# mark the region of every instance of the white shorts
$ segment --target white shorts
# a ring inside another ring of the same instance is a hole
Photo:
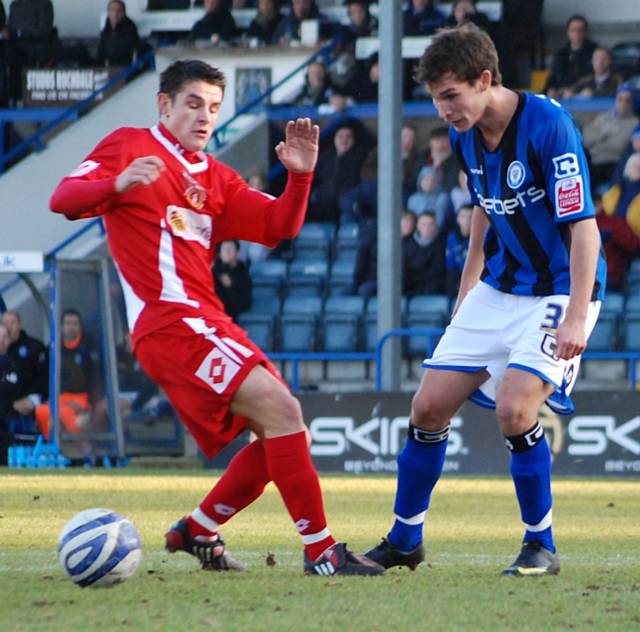
[[[555,357],[555,331],[564,318],[569,301],[569,295],[556,295],[540,297],[518,296],[499,291],[480,281],[467,295],[430,358],[424,361],[423,366],[429,368],[473,372],[486,369],[490,377],[470,399],[489,408],[495,407],[495,395],[507,368],[515,368],[530,372],[556,387],[556,391],[547,403],[558,413],[568,414],[574,411],[569,396],[577,378],[580,355],[568,361]],[[588,338],[596,323],[601,303],[591,302],[584,331]]]

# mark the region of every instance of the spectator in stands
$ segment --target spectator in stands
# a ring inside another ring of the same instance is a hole
[[[345,3],[348,7],[348,14],[349,22],[341,28],[340,33],[344,43],[351,47],[355,47],[355,40],[361,37],[374,37],[378,35],[378,21],[370,12],[369,8],[370,0],[345,0]]]
[[[491,24],[487,15],[477,9],[476,0],[455,0],[452,4],[452,10],[451,15],[445,20],[445,26],[450,27],[454,27],[465,22],[472,22],[485,31],[489,31]]]
[[[594,196],[594,203],[597,213],[596,218],[607,263],[607,290],[624,291],[627,273],[630,261],[640,254],[640,239],[634,232],[624,217],[615,214],[609,215],[605,210],[601,196]]]
[[[73,309],[67,309],[63,312],[61,325],[60,374],[60,384],[59,417],[66,431],[75,433],[84,431],[88,426],[91,418],[91,403],[96,401],[96,395],[99,388],[99,377],[95,368],[94,354],[87,344],[84,333],[80,313]],[[43,435],[48,439],[50,435],[51,421],[51,413],[49,403],[37,405],[35,413],[37,423]]]
[[[336,26],[324,15],[319,11],[315,0],[291,0],[291,6],[290,13],[282,18],[274,34],[273,43],[282,46],[288,46],[293,42],[300,43],[301,39],[301,26],[303,21],[308,20],[317,20],[319,25],[319,35],[320,39],[326,39],[333,36]]]
[[[260,45],[270,45],[275,43],[274,38],[275,33],[278,26],[283,17],[279,9],[279,0],[258,0],[258,9],[256,15],[250,24],[246,33],[246,36],[250,41],[256,39]]]
[[[632,88],[627,84],[623,84],[618,90],[613,108],[596,116],[583,130],[583,138],[586,149],[590,152],[592,185],[596,187],[609,180],[618,161],[626,149],[634,129],[639,121],[634,112],[634,101]]]
[[[97,63],[109,66],[129,66],[133,61],[134,55],[143,49],[143,44],[140,39],[136,25],[126,14],[126,4],[121,0],[110,0],[107,7],[108,15],[104,27],[101,32],[97,55]]]
[[[299,94],[294,98],[294,104],[298,106],[312,106],[316,107],[323,104],[327,104],[332,94],[331,85],[325,65],[321,59],[318,59],[308,65],[305,75],[305,83]]]
[[[240,241],[240,249],[239,258],[248,268],[253,262],[265,260],[272,251],[265,245],[253,242]],[[246,178],[248,185],[253,189],[264,193],[270,196],[269,183],[266,174],[261,170],[253,170]]]
[[[22,69],[31,66],[44,66],[52,63],[56,32],[54,26],[54,10],[51,0],[12,0],[9,10],[9,15],[7,23],[9,46],[10,94],[15,99],[21,98]]]
[[[622,82],[622,77],[612,69],[612,59],[610,50],[603,47],[597,47],[594,51],[592,57],[592,74],[584,77],[563,92],[566,98],[577,97],[587,98],[598,97],[607,97],[614,96]]]
[[[625,219],[636,235],[640,236],[640,153],[634,153],[629,158],[624,170],[624,176],[622,184],[614,184],[603,196],[603,206],[604,210],[607,215],[614,215]]]
[[[7,352],[12,359],[15,365],[19,367],[19,372],[22,378],[23,394],[21,398],[13,402],[13,407],[21,416],[34,416],[36,406],[46,400],[48,395],[48,357],[47,350],[42,342],[27,335],[26,331],[22,327],[21,315],[16,311],[10,310],[2,313],[2,323],[9,333],[10,346]]]
[[[408,198],[415,190],[417,180],[421,167],[421,159],[416,142],[416,129],[412,125],[404,124],[401,130],[401,147],[402,169],[403,203],[404,207]]]
[[[588,30],[588,21],[581,15],[573,15],[567,22],[566,32],[568,41],[554,55],[549,76],[546,85],[546,95],[553,97],[564,97],[567,90],[581,79],[592,74],[593,70],[591,63],[596,44],[587,38]]]
[[[222,0],[204,0],[205,15],[193,25],[188,37],[189,40],[208,40],[214,44],[227,43],[234,39],[238,33],[234,19],[229,9],[224,6]]]
[[[14,407],[14,402],[24,397],[23,380],[20,367],[16,365],[13,358],[9,355],[8,350],[11,343],[8,330],[4,325],[0,324],[0,465],[7,465],[7,448],[12,444],[13,436],[9,426],[10,419],[18,414]]]
[[[421,169],[418,175],[416,185],[417,191],[408,197],[407,208],[418,215],[428,212],[432,213],[435,217],[438,228],[443,229],[447,220],[450,204],[449,194],[444,191],[436,171],[433,167],[426,166]]]
[[[357,103],[375,103],[378,101],[379,81],[380,74],[379,67],[379,57],[377,52],[374,53],[363,63],[358,64],[351,88],[350,94]]]
[[[466,173],[461,169],[459,172],[458,181],[458,185],[451,190],[450,197],[451,205],[455,214],[464,206],[471,204],[471,200]]]
[[[439,178],[443,189],[448,192],[458,185],[459,174],[460,166],[452,150],[448,134],[448,128],[444,126],[439,126],[432,130],[429,137],[429,145],[424,164],[434,167]]]
[[[341,194],[355,187],[360,181],[362,167],[367,157],[368,149],[367,143],[357,138],[354,124],[346,122],[338,126],[334,134],[332,146],[322,151],[319,158],[310,199],[310,208],[307,218],[311,221],[327,221],[337,223],[339,219],[339,206],[338,201]]]
[[[239,314],[249,309],[251,305],[252,291],[252,281],[245,264],[239,259],[240,245],[238,241],[230,240],[220,243],[218,255],[214,263],[213,272],[216,293],[224,305],[225,312],[235,320]]]
[[[403,13],[403,34],[406,36],[426,36],[434,34],[436,30],[444,25],[445,20],[445,16],[440,10],[435,7],[435,0],[410,0]]]
[[[625,167],[629,158],[633,153],[640,152],[640,124],[632,131],[630,142],[617,164],[610,178],[610,182],[613,184],[621,184],[623,180],[623,176]]]
[[[425,212],[418,217],[415,233],[402,239],[402,249],[403,295],[412,296],[420,294],[443,294],[445,290],[445,243],[433,213]]]
[[[445,261],[446,273],[446,293],[451,298],[455,298],[458,294],[461,275],[467,255],[469,243],[473,210],[473,205],[468,204],[461,207],[457,213],[456,218],[456,227],[451,230],[447,236]]]

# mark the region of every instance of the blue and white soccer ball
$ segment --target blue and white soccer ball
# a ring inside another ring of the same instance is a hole
[[[140,537],[132,522],[120,514],[108,509],[96,508],[80,512],[65,525],[59,536],[57,551],[59,562],[72,580],[81,587],[90,586],[111,586],[124,581],[136,571],[142,556]]]

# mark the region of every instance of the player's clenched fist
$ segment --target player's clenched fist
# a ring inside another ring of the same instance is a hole
[[[137,158],[130,163],[116,178],[115,186],[117,193],[123,193],[138,185],[147,185],[152,183],[159,178],[162,172],[166,168],[164,162],[156,156],[151,155]]]

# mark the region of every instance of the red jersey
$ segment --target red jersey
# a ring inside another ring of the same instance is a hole
[[[126,301],[129,327],[135,342],[150,332],[187,317],[200,317],[231,322],[214,291],[211,269],[217,243],[230,239],[253,241],[273,248],[280,239],[295,237],[303,222],[313,173],[291,173],[284,193],[278,198],[250,189],[237,172],[206,154],[185,151],[167,129],[160,124],[150,129],[121,128],[104,138],[79,167],[61,181],[51,199],[51,209],[73,219],[104,215],[108,242],[119,273]],[[157,180],[148,186],[139,185],[122,194],[115,192],[115,179],[135,158],[154,155],[164,160],[165,169]]]

